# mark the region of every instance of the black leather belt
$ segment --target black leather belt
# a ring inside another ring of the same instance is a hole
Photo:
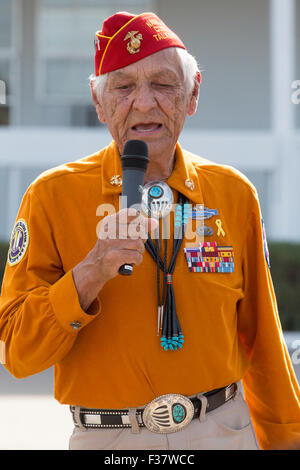
[[[84,428],[114,428],[147,427],[150,431],[158,433],[166,433],[175,432],[187,426],[192,419],[199,418],[203,404],[206,404],[206,412],[212,411],[225,403],[229,400],[234,397],[237,387],[236,382],[228,386],[208,392],[187,397],[177,394],[169,394],[158,397],[144,407],[135,409],[94,409],[71,406],[70,407],[75,425]]]

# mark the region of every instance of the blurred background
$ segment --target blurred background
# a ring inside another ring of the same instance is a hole
[[[94,72],[94,33],[101,28],[103,20],[115,12],[123,10],[138,14],[144,11],[154,11],[182,38],[189,51],[198,59],[203,77],[197,114],[187,120],[180,142],[187,149],[215,162],[231,165],[246,174],[258,190],[269,243],[272,275],[285,337],[297,376],[300,381],[300,121],[300,0],[117,0],[0,0],[0,285],[7,255],[8,241],[23,194],[38,174],[51,167],[83,157],[107,145],[112,140],[105,127],[99,123],[90,97],[88,76]],[[53,398],[53,369],[20,381],[10,376],[0,363],[0,449],[66,448],[72,425],[69,411],[57,404]]]

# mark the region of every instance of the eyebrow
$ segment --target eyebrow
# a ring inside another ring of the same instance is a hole
[[[150,74],[151,78],[156,78],[154,79],[161,78],[166,78],[164,77],[172,78],[178,80],[179,77],[177,75],[174,71],[174,70],[164,68],[156,71],[155,72]],[[115,71],[111,76],[111,80],[114,81],[125,79],[129,79],[134,78],[135,73],[128,73],[120,71]]]
[[[163,69],[157,71],[151,75],[154,78],[162,78],[166,77],[168,78],[170,77],[176,79],[177,81],[179,77],[178,76],[173,70],[167,69]]]

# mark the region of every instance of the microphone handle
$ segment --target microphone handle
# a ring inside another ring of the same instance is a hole
[[[131,168],[127,170],[123,170],[122,178],[122,182],[123,190],[121,200],[121,208],[128,208],[132,207],[139,209],[141,204],[142,196],[141,188],[144,185],[145,169]],[[123,264],[119,269],[119,274],[130,276],[133,272],[133,266],[130,264]]]

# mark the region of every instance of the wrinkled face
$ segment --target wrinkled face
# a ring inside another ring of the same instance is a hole
[[[197,101],[192,93],[187,93],[180,62],[174,50],[171,48],[160,51],[126,67],[109,73],[102,97],[97,108],[99,119],[107,124],[109,131],[116,142],[121,154],[126,142],[131,139],[137,139],[145,141],[148,145],[150,159],[155,157],[159,158],[172,156],[187,114],[191,115],[196,111]]]

